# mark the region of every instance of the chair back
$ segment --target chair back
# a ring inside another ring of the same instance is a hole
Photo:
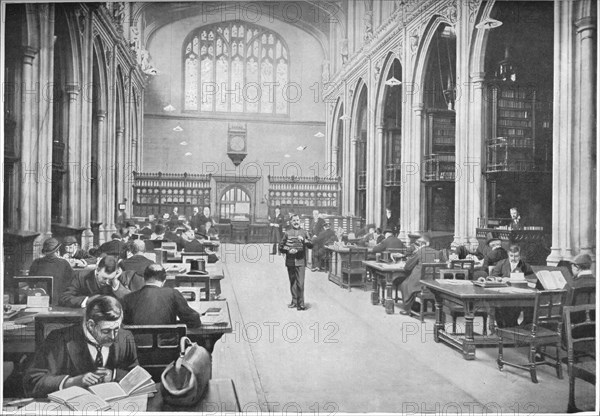
[[[353,269],[366,269],[363,263],[363,261],[367,259],[368,249],[363,247],[350,247],[348,255],[347,260],[342,262],[342,270],[347,271]]]
[[[440,270],[448,268],[446,263],[421,263],[421,280],[434,280],[438,278],[440,274]]]
[[[596,286],[586,286],[584,287],[579,287],[573,288],[570,294],[566,305],[573,306],[591,304],[596,305]]]
[[[174,361],[178,358],[180,351],[179,342],[181,338],[186,335],[186,324],[176,324],[174,325],[123,325],[122,328],[130,331],[133,335],[135,340],[139,364],[151,374],[154,381],[160,381],[160,376],[167,365]]]
[[[571,365],[573,363],[575,353],[587,353],[593,355],[595,354],[596,335],[595,337],[596,321],[595,317],[596,309],[595,303],[575,306],[565,306],[563,312],[566,337],[568,363]]]
[[[441,269],[439,273],[439,277],[440,279],[463,280],[470,280],[469,278],[469,274],[468,270],[459,268],[458,269],[452,268],[450,269]]]
[[[166,241],[162,243],[161,248],[162,249],[167,251],[167,257],[174,257],[176,252],[177,252],[177,243],[168,241]]]
[[[54,287],[53,280],[53,276],[14,276],[14,280],[16,289],[14,303],[19,304],[27,303],[27,296],[34,296],[37,294],[45,295],[49,296],[49,301],[51,305],[53,301],[57,301],[60,294],[53,293]]]
[[[210,300],[210,296],[211,284],[209,275],[175,275],[175,287],[183,287],[200,288],[200,292],[205,294],[197,300]]]
[[[474,260],[465,260],[467,259],[460,260],[456,259],[458,260],[452,260],[451,263],[451,268],[466,269],[468,270],[468,279],[471,280],[473,279],[475,262]]]
[[[84,318],[83,314],[74,310],[73,313],[62,314],[37,314],[34,318],[34,330],[36,346],[40,346],[51,331],[74,325],[82,325]]]
[[[566,290],[549,290],[545,291],[540,291],[536,294],[534,312],[534,319],[532,329],[532,333],[535,333],[537,327],[541,326],[550,328],[560,332],[561,330],[563,314],[563,309],[565,305],[566,297]]]

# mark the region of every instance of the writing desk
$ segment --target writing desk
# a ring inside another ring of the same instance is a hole
[[[339,286],[343,285],[342,269],[344,263],[350,261],[350,255],[351,249],[356,261],[356,259],[360,254],[366,251],[371,252],[371,250],[363,247],[351,246],[346,246],[326,245],[325,248],[328,252],[327,256],[330,260],[328,270],[328,279]],[[347,284],[352,285],[351,280]],[[360,285],[362,285],[363,281],[360,281]]]
[[[429,289],[435,297],[436,319],[434,330],[434,342],[442,342],[461,351],[465,360],[475,360],[476,345],[496,346],[498,342],[496,334],[485,335],[475,334],[473,323],[476,311],[484,310],[491,314],[490,322],[494,322],[493,315],[495,307],[533,307],[537,290],[531,289],[523,289],[510,287],[494,288],[484,288],[475,285],[470,281],[440,279],[442,280],[422,281],[420,282]],[[445,329],[445,314],[443,310],[443,303],[454,305],[461,305],[464,310],[465,324],[464,333],[452,333]]]
[[[220,324],[212,324],[204,323],[198,328],[187,328],[187,335],[191,340],[203,346],[212,354],[215,343],[221,338],[223,334],[232,332],[232,326],[229,308],[226,301],[220,301],[189,302],[190,307],[202,315],[208,308],[213,307],[221,308],[224,322]],[[33,322],[10,329],[6,325],[6,320],[3,330],[4,361],[10,361],[17,360],[24,354],[33,354],[36,350],[34,324]],[[56,306],[47,312],[42,312],[33,316],[33,320],[37,316],[63,316],[67,319],[75,317],[80,317],[83,322],[84,309],[78,308],[69,308]],[[13,321],[25,315],[21,310],[17,315],[11,317],[9,321]]]
[[[392,295],[392,284],[395,279],[400,279],[400,283],[406,279],[411,273],[404,270],[404,263],[388,263],[369,260],[362,263],[365,264],[367,272],[372,274],[372,289],[371,302],[375,305],[380,303],[379,289],[382,291],[381,302],[385,307],[387,314],[394,314],[394,301]]]
[[[215,293],[218,297],[221,293],[220,280],[224,279],[223,264],[219,261],[215,263],[208,263],[205,265],[205,269],[210,279],[210,288],[215,289]],[[162,266],[167,270],[167,278],[165,282],[165,286],[170,287],[175,287],[175,277],[178,275],[185,274],[185,272],[175,270],[174,267],[185,267],[186,272],[190,270],[190,263],[168,263]]]

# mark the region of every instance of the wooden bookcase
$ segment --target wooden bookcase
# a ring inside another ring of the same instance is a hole
[[[455,178],[455,112],[450,110],[440,110],[430,110],[427,115],[427,140],[425,152],[423,160],[424,169],[423,182],[452,182]]]

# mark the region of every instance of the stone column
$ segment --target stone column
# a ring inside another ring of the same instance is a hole
[[[596,19],[591,16],[586,16],[574,22],[577,34],[576,44],[579,49],[580,62],[577,67],[579,74],[579,99],[576,107],[579,114],[579,125],[576,134],[578,149],[574,156],[572,161],[576,192],[573,196],[574,200],[578,199],[578,221],[573,226],[574,238],[574,245],[581,252],[594,255],[595,249],[595,231],[596,185],[595,181],[596,173],[596,165],[594,160],[596,132],[596,59]]]
[[[34,149],[37,143],[34,129],[33,116],[37,113],[34,109],[35,97],[40,94],[39,90],[30,90],[35,84],[33,78],[33,63],[38,52],[37,48],[25,47],[23,51],[22,81],[21,96],[22,113],[21,116],[21,150],[20,177],[20,212],[18,218],[18,229],[26,231],[34,231],[37,227],[36,216],[37,206],[37,184],[41,177],[41,173],[42,166],[39,165]]]
[[[81,124],[78,109],[79,109],[78,100],[80,89],[78,84],[66,84],[68,122],[67,131],[67,146],[68,152],[67,163],[68,175],[67,179],[68,185],[66,192],[68,193],[67,206],[67,213],[66,224],[76,227],[81,227],[81,204],[85,205],[85,199],[82,187],[83,166],[82,163],[82,140],[80,128]]]
[[[124,128],[116,128],[115,147],[115,170],[116,180],[115,184],[116,188],[116,204],[122,203],[125,197],[124,186],[124,177],[126,161],[126,146],[124,142],[125,137],[124,132],[125,132]],[[113,208],[113,216],[116,211],[116,205]]]
[[[359,139],[358,137],[353,137],[351,140],[351,145],[349,151],[349,161],[348,165],[349,169],[348,184],[348,214],[357,215],[356,208],[356,191],[358,179],[358,167],[356,161],[357,150]]]
[[[416,117],[414,117],[413,139],[410,147],[410,151],[407,159],[408,163],[404,167],[404,172],[406,189],[408,193],[408,204],[407,209],[402,209],[408,213],[407,224],[408,231],[420,231],[425,229],[425,215],[422,209],[423,205],[421,187],[422,150],[424,114],[424,104],[420,103],[412,107]]]
[[[383,125],[377,125],[375,129],[376,133],[375,136],[373,164],[368,170],[369,176],[374,178],[369,187],[371,191],[371,195],[367,195],[367,201],[369,202],[370,212],[367,213],[367,223],[372,222],[379,225],[381,222],[381,204],[383,200],[383,194],[384,168],[383,152],[384,130]]]

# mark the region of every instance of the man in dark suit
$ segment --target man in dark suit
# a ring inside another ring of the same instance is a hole
[[[175,242],[177,245],[177,250],[180,251],[182,250],[184,243],[182,237],[178,235],[175,231],[176,228],[172,228],[169,224],[167,228],[167,230],[164,234],[164,239],[171,242]]]
[[[59,253],[60,243],[55,238],[49,238],[43,242],[42,253],[44,256],[33,261],[29,269],[29,276],[53,276],[53,294],[48,295],[56,294],[58,296],[52,296],[52,303],[57,305],[60,296],[71,281],[75,275],[68,261],[59,257]]]
[[[392,209],[388,207],[387,209],[386,207],[386,214],[381,227],[384,230],[389,229],[393,231],[395,233],[397,233],[399,226],[399,222],[397,217],[392,213]]]
[[[300,227],[300,216],[294,213],[291,218],[291,228],[285,231],[282,241],[279,246],[279,251],[286,254],[285,264],[288,272],[292,302],[287,306],[290,308],[297,308],[298,312],[306,310],[304,299],[304,288],[306,261],[306,248],[313,248],[309,233]]]
[[[394,231],[390,229],[384,231],[385,239],[375,246],[372,250],[373,253],[383,252],[389,249],[400,249],[405,248],[404,244],[401,240],[396,237]]]
[[[144,225],[139,231],[139,234],[145,237],[145,239],[149,239],[153,233],[151,224],[149,220],[145,220]]]
[[[72,281],[60,298],[59,305],[74,308],[85,308],[90,297],[97,295],[109,295],[121,300],[129,292],[139,290],[144,284],[143,278],[132,271],[124,272],[118,267],[117,258],[113,256],[106,256],[99,261],[95,269],[86,274],[77,276]]]
[[[193,215],[190,217],[189,222],[192,229],[192,230],[197,231],[201,229],[201,215],[199,212],[199,208],[194,206],[193,211]]]
[[[124,245],[121,234],[117,233],[113,233],[111,236],[111,241],[105,242],[97,249],[100,254],[105,254],[110,256],[114,256],[119,257],[123,249]]]
[[[145,251],[145,242],[141,240],[134,240],[126,243],[127,259],[120,261],[120,266],[123,271],[133,271],[141,277],[143,277],[145,271],[147,266],[154,263],[153,261],[147,258],[143,255]]]
[[[93,256],[89,255],[85,250],[81,249],[75,237],[71,236],[67,236],[63,241],[63,245],[65,248],[65,253],[63,256],[64,259],[68,261],[71,267],[84,267],[90,264],[95,264],[97,259]]]
[[[520,213],[516,207],[512,207],[514,208],[510,208],[510,214],[511,218],[509,222],[505,224],[509,229],[514,230],[522,230],[525,224],[525,222],[521,217]]]
[[[500,260],[493,268],[491,275],[497,277],[510,277],[510,274],[516,272],[523,273],[525,277],[533,275],[534,273],[530,266],[521,259],[520,247],[516,245],[510,245],[508,252],[508,258]],[[528,307],[524,308],[520,307],[497,307],[495,310],[495,317],[497,326],[502,328],[507,327],[513,327],[518,325],[518,320],[519,316],[523,311],[523,320],[522,324],[527,324],[533,322],[533,307]]]
[[[490,250],[484,257],[482,265],[482,270],[486,276],[489,274],[489,267],[494,266],[500,261],[508,258],[508,254],[505,249],[501,245],[501,239],[491,236],[487,240],[487,245],[489,246]]]
[[[409,315],[417,295],[421,291],[421,277],[422,263],[430,263],[438,260],[442,262],[446,260],[441,252],[429,247],[431,241],[429,235],[422,235],[416,242],[418,248],[410,258],[406,262],[404,268],[405,272],[411,273],[400,285],[402,296],[403,305],[400,313],[404,315]]]
[[[336,241],[337,239],[336,233],[330,228],[330,224],[326,221],[323,227],[323,231],[316,237],[312,239],[313,246],[312,250],[313,256],[313,271],[318,270],[323,270],[325,266],[326,257],[327,251],[325,246],[332,243]]]
[[[100,383],[120,380],[138,364],[135,341],[131,333],[120,328],[123,316],[121,304],[116,299],[106,296],[97,296],[90,300],[86,308],[84,323],[71,326],[52,331],[41,346],[37,346],[34,359],[24,376],[24,386],[27,397],[45,398],[49,393],[73,386],[85,388]]]
[[[188,230],[185,234],[183,240],[183,251],[187,253],[205,253],[205,248],[201,240],[201,234],[197,234],[192,230]]]
[[[126,295],[123,300],[124,318],[124,323],[134,325],[156,325],[173,324],[177,323],[177,318],[189,327],[197,327],[201,325],[199,313],[189,307],[186,300],[178,290],[168,287],[163,287],[166,277],[166,272],[162,266],[157,264],[151,264],[146,269],[144,273],[145,286],[139,290]]]
[[[312,228],[311,232],[312,238],[318,237],[318,235],[322,232],[324,228],[325,221],[320,215],[318,210],[313,210],[313,221]]]

